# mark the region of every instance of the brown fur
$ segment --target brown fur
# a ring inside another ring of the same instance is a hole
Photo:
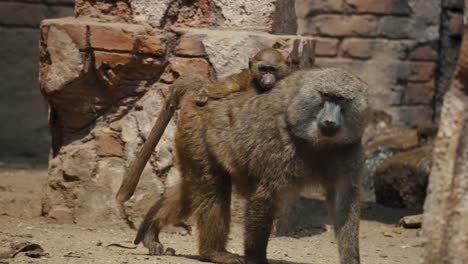
[[[249,68],[241,71],[240,73],[229,76],[225,81],[217,83],[208,84],[203,87],[196,102],[200,106],[205,105],[209,99],[216,100],[237,92],[246,91],[245,96],[248,97],[268,91],[279,81],[286,76],[289,72],[285,59],[281,53],[277,50],[272,48],[266,48],[261,50],[249,60]],[[264,69],[269,69],[269,71],[264,71]]]
[[[161,228],[170,224],[177,224],[195,213],[199,230],[199,252],[202,257],[217,263],[267,263],[266,254],[268,240],[277,207],[284,194],[292,190],[298,190],[306,184],[321,184],[326,190],[329,212],[335,229],[341,264],[360,264],[358,239],[359,227],[359,180],[363,164],[363,157],[360,143],[366,120],[367,102],[367,89],[365,84],[351,73],[338,69],[299,71],[285,78],[272,91],[243,100],[238,96],[231,96],[208,104],[204,107],[197,107],[194,102],[197,93],[203,84],[197,81],[192,81],[193,87],[177,87],[191,82],[175,82],[173,89],[187,91],[181,100],[181,113],[175,139],[175,161],[183,176],[181,182],[168,190],[147,214],[134,243],[144,242],[152,254],[161,254],[163,247],[158,237]],[[233,184],[248,201],[245,216],[245,249],[243,257],[227,252],[225,248],[229,231],[230,219],[230,199]],[[336,115],[340,129],[331,136],[323,136],[318,124],[333,121],[333,116],[325,110],[324,101],[339,105],[341,110]]]

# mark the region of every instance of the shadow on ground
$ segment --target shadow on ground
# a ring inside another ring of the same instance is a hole
[[[301,218],[294,231],[293,236],[297,238],[318,235],[326,231],[329,224],[327,210],[324,199],[301,197],[300,202],[299,211],[301,214]],[[393,208],[385,207],[374,202],[367,202],[362,204],[361,217],[362,220],[374,221],[386,224],[398,224],[400,219],[404,216],[410,215],[421,214],[423,210],[415,208],[414,209],[408,208]]]

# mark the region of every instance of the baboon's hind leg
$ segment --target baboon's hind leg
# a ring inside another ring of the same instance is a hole
[[[138,231],[137,236],[134,242],[136,244],[143,241],[144,246],[148,248],[150,255],[160,255],[164,254],[164,248],[159,239],[159,234],[162,228],[169,225],[182,225],[183,221],[190,215],[190,204],[187,198],[190,194],[185,193],[185,184],[182,182],[175,186],[168,188],[161,199],[156,202],[147,213]]]
[[[208,177],[216,183],[203,183],[202,188],[196,188],[197,192],[194,196],[198,198],[193,202],[198,206],[197,213],[197,224],[199,231],[199,252],[201,256],[214,263],[231,264],[240,264],[244,263],[243,258],[239,255],[228,252],[226,248],[230,227],[230,211],[231,189],[230,177],[226,174],[223,178]]]

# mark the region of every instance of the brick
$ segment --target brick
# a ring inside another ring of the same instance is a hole
[[[349,12],[362,13],[386,14],[407,15],[411,14],[411,9],[408,4],[408,0],[345,0],[345,10]]]
[[[123,143],[120,139],[118,134],[114,132],[110,131],[99,131],[95,133],[96,145],[96,154],[99,156],[113,156],[122,157],[123,155]]]
[[[414,127],[429,127],[432,123],[432,115],[433,111],[430,106],[398,106],[399,117],[399,121],[404,123],[409,126]]]
[[[66,31],[67,32],[69,36],[78,47],[80,49],[84,49],[87,47],[86,34],[86,28],[84,25],[80,24],[64,24],[62,25],[58,25],[57,27],[62,29]]]
[[[408,83],[408,84],[404,92],[401,104],[407,105],[416,104],[424,104],[428,105],[432,102],[434,95],[435,87],[435,83],[433,79],[427,83]]]
[[[98,69],[104,64],[105,64],[112,68],[115,68],[126,65],[135,60],[135,56],[131,54],[126,54],[107,52],[96,51],[94,52],[95,56],[96,69]]]
[[[315,54],[316,56],[333,57],[337,55],[337,51],[339,40],[335,39],[329,39],[318,39],[316,43],[315,50]]]
[[[105,50],[109,50],[132,51],[134,42],[133,32],[126,30],[122,27],[107,25],[90,25],[90,43],[92,48],[104,49]]]
[[[202,36],[198,35],[183,35],[180,39],[180,41],[176,47],[174,52],[176,55],[189,56],[205,56],[207,55],[203,44],[201,40]]]
[[[296,0],[295,3],[297,16],[300,18],[304,18],[311,14],[317,13],[334,12],[338,12],[343,10],[343,0]]]
[[[409,63],[409,74],[407,78],[408,81],[412,81],[419,82],[429,81],[433,78],[435,69],[435,63],[431,62],[413,62]]]
[[[177,57],[169,59],[170,65],[170,69],[174,72],[178,74],[179,76],[191,74],[199,75],[205,78],[209,78],[209,71],[210,67],[208,62],[204,59],[198,58],[182,58]]]
[[[463,9],[464,7],[464,0],[442,0],[442,6],[446,8],[457,9]]]
[[[462,35],[463,31],[463,15],[462,13],[448,12],[449,20],[449,28],[450,36],[454,37],[458,37]]]
[[[142,53],[156,55],[161,56],[165,54],[166,52],[166,47],[162,34],[163,33],[155,32],[151,34],[153,35],[139,35],[136,37],[134,50],[138,53]]]
[[[429,45],[425,45],[421,46],[417,46],[408,51],[408,59],[413,60],[432,61],[436,61],[438,58],[438,54],[437,50]]]
[[[402,17],[384,17],[380,20],[379,29],[379,35],[389,38],[396,39],[410,38],[414,28],[413,24],[414,20],[410,18]]]
[[[378,21],[377,17],[369,15],[359,16],[331,15],[319,15],[309,20],[309,31],[312,35],[329,36],[335,37],[358,36],[364,37],[365,36],[376,36],[378,31]]]
[[[343,57],[348,57],[358,59],[367,59],[371,58],[373,49],[373,44],[371,40],[359,39],[345,39],[342,44],[341,47]]]

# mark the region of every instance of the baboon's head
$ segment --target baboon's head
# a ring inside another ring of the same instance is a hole
[[[282,54],[278,50],[271,48],[265,48],[260,51],[250,60],[249,64],[249,68],[255,82],[261,90],[260,92],[268,91],[273,88],[276,83],[288,74],[289,69]]]
[[[366,119],[368,105],[367,98],[367,85],[356,76],[344,70],[335,68],[330,69],[301,71],[296,74],[298,89],[288,108],[287,115],[288,124],[293,135],[302,139],[310,143],[315,146],[337,145],[353,143],[360,141],[366,124]]]

